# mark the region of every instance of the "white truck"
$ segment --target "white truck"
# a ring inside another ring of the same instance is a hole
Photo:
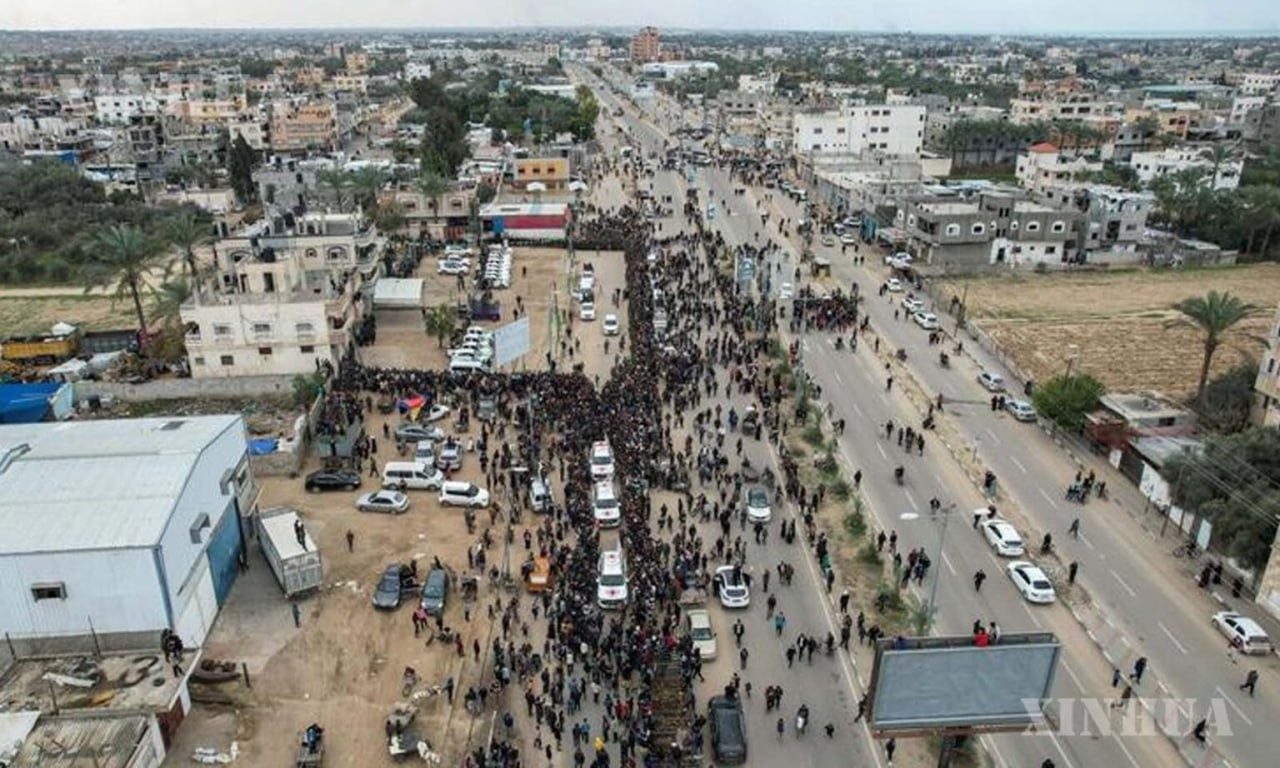
[[[257,532],[261,549],[277,580],[288,598],[319,588],[323,580],[323,566],[322,557],[308,531],[302,526],[302,536],[297,535],[301,520],[296,510],[286,507],[274,507],[259,511],[255,519]]]

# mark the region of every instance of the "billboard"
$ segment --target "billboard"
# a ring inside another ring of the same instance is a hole
[[[500,368],[527,354],[530,348],[530,328],[529,319],[526,314],[518,320],[498,328],[494,333],[494,368]]]
[[[871,729],[877,737],[945,732],[1020,730],[1045,722],[1043,707],[1050,695],[1062,645],[1052,633],[1004,633],[996,645],[977,647],[970,636],[882,639],[877,644],[868,703]]]

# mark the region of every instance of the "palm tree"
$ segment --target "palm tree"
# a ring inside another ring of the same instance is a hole
[[[1209,187],[1214,188],[1218,186],[1219,172],[1223,165],[1231,165],[1239,156],[1239,147],[1237,143],[1217,142],[1201,150],[1200,157],[1211,164],[1211,173],[1209,177]]]
[[[354,192],[355,200],[363,211],[368,213],[376,203],[378,194],[385,182],[385,174],[381,169],[370,166],[365,166],[352,173],[348,174],[349,183]]]
[[[168,328],[176,327],[181,321],[181,307],[193,296],[194,284],[191,279],[184,275],[164,282],[151,290],[155,301],[152,310],[153,320]]]
[[[432,308],[423,310],[424,327],[428,335],[436,338],[439,347],[443,347],[444,340],[452,337],[456,329],[457,321],[456,309],[451,305],[443,303]]]
[[[92,260],[85,268],[86,293],[97,287],[115,286],[114,301],[129,297],[134,305],[140,333],[146,331],[148,325],[140,296],[147,286],[146,273],[158,270],[166,276],[168,265],[161,246],[141,230],[130,225],[117,225],[96,235],[93,242],[96,251]]]
[[[194,213],[189,210],[185,210],[164,220],[163,231],[166,241],[178,249],[182,257],[188,278],[194,279],[198,271],[195,254],[195,249],[207,244],[212,238],[207,226],[198,220]]]
[[[438,212],[439,198],[450,190],[449,182],[442,176],[434,173],[426,173],[418,178],[415,185],[418,192],[425,197],[427,205],[431,208],[433,220],[438,218]]]
[[[351,199],[351,178],[346,172],[335,169],[327,169],[317,172],[317,179],[318,183],[328,188],[331,197],[340,212],[345,210]]]
[[[1244,301],[1229,292],[1220,293],[1212,289],[1204,297],[1189,297],[1173,305],[1174,309],[1184,316],[1168,322],[1165,327],[1179,326],[1196,328],[1204,333],[1203,356],[1195,400],[1201,402],[1205,391],[1214,354],[1236,325],[1248,318],[1256,316],[1264,312],[1261,307]]]

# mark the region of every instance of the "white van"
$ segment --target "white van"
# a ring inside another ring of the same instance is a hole
[[[595,483],[592,500],[593,515],[597,524],[602,528],[611,528],[618,527],[621,523],[621,506],[616,496],[613,482],[607,481]]]
[[[468,374],[488,371],[488,365],[475,358],[464,356],[458,356],[450,360],[449,369],[450,373],[459,374]]]
[[[546,512],[550,511],[553,500],[550,489],[547,484],[540,479],[534,478],[530,483],[530,499],[531,507],[534,512]]]
[[[487,507],[490,502],[490,495],[488,491],[468,482],[460,481],[447,481],[442,484],[438,503],[445,506]]]
[[[597,601],[600,608],[607,610],[620,609],[626,604],[628,597],[628,578],[625,558],[622,548],[604,550],[600,555],[598,565]]]
[[[444,474],[432,465],[419,461],[397,461],[388,463],[383,467],[382,484],[384,488],[403,490],[439,489],[444,483]]]

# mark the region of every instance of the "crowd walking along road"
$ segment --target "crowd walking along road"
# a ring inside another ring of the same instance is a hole
[[[750,231],[757,223],[766,224],[768,220],[758,214],[755,199],[756,190],[748,190],[746,195],[735,195],[732,191],[742,186],[718,169],[700,169],[696,172],[700,190],[705,197],[721,200],[714,226],[723,233],[723,239],[731,245],[750,245],[762,241],[776,243],[785,236],[782,230],[766,233],[762,239],[760,231]],[[835,414],[850,422],[873,421],[878,424],[896,418],[900,423],[914,421],[918,423],[932,418],[932,407],[928,416],[898,399],[889,401],[890,411],[885,414],[888,418],[871,418],[868,411],[876,407],[874,399],[856,393],[861,386],[853,387],[843,376],[866,376],[865,370],[839,364],[840,357],[829,354],[822,354],[812,360],[811,367],[813,376],[820,386],[826,386],[836,399]],[[968,483],[955,466],[945,473],[933,466],[926,466],[917,471],[906,461],[895,466],[905,466],[904,473],[906,482],[900,495],[884,504],[875,503],[883,496],[887,496],[883,488],[870,487],[868,495],[874,509],[901,507],[903,500],[911,508],[916,508],[926,498],[952,498],[961,494]],[[1076,689],[1068,692],[1058,691],[1061,696],[1107,695],[1104,682],[1100,683],[1100,676],[1086,671],[1098,666],[1098,658],[1087,638],[1083,637],[1079,627],[1059,615],[1053,615],[1054,630],[1061,624],[1070,649],[1067,659],[1066,669]],[[883,356],[875,356],[883,338],[887,350],[907,346],[893,335],[903,329],[893,327],[886,316],[882,321],[877,315],[886,314],[876,301],[866,301],[867,313],[862,322],[871,319],[873,331],[862,346],[864,353],[870,345],[872,354],[861,357],[852,344],[843,345],[845,349],[850,349],[856,359],[863,361],[868,357],[875,362],[877,368],[881,367]],[[958,554],[955,550],[956,545],[942,554],[948,575],[958,571],[949,560],[962,558],[970,561],[960,573],[977,573],[990,557],[982,540],[969,540]],[[1028,612],[1023,604],[1014,600],[1002,599],[1000,603],[1012,603],[998,608],[1011,614],[1011,619],[1000,620],[998,625],[1031,628],[1048,623],[1043,615]],[[799,260],[787,241],[782,239],[782,247],[771,250],[771,257],[776,258],[775,272],[795,276],[794,269]],[[1140,750],[1135,757],[1130,751],[1135,749],[1131,742],[1128,747],[1117,741],[1102,742],[1112,759],[1133,763],[1144,756]],[[943,579],[942,592],[942,607],[939,619],[944,628],[948,623],[948,606],[970,605],[962,596],[948,596],[949,583],[955,579]],[[868,464],[867,458],[886,451],[887,446],[874,444],[868,446],[864,443],[861,449],[855,446],[848,453],[855,465],[859,456]],[[1064,736],[1060,741],[1067,744],[1068,751],[1079,760],[1081,753],[1087,755],[1098,750],[1087,743],[1075,744],[1084,741]],[[640,145],[644,144],[643,132],[652,127],[646,121],[631,119],[631,139]],[[830,343],[831,348],[821,347],[825,352],[836,351],[834,341],[808,332],[803,340],[804,345]],[[1068,567],[1069,577],[1073,581],[1083,559],[1074,550]],[[971,609],[961,608],[970,612],[993,612],[997,609],[985,603]],[[907,361],[899,360],[889,369],[898,368],[915,376],[914,371],[907,368]],[[1009,498],[1003,484],[1007,471],[990,473],[1000,476],[1002,481],[1000,498]],[[1063,533],[1068,534],[1058,538],[1065,541],[1070,534],[1066,531],[1070,523],[1070,519],[1061,523]],[[1073,758],[1065,752],[1056,758],[1061,765]],[[894,297],[889,296],[883,299],[892,312]],[[969,415],[962,404],[958,409],[961,419]],[[681,185],[683,180],[673,174],[673,184]],[[797,290],[792,286],[779,286],[779,294],[788,289]],[[744,210],[735,210],[736,201],[742,201]],[[953,383],[950,387],[951,392],[964,391]],[[1000,744],[1014,739],[1002,738],[992,740]],[[974,501],[974,507],[988,502],[983,499]],[[1072,538],[1072,544],[1086,541],[1085,537],[1078,539]],[[775,223],[788,217],[775,214]],[[940,401],[936,405],[945,409],[950,417],[952,409],[946,409]],[[975,399],[971,394],[968,398],[956,396],[956,400]],[[1063,544],[1059,543],[1053,545],[1059,553]],[[947,475],[960,477],[956,483],[951,480]],[[654,136],[654,145],[658,144],[662,137]],[[782,272],[783,265],[787,265],[787,273]],[[866,281],[865,285],[875,285],[873,281]],[[859,475],[866,467],[858,467]],[[943,390],[937,388],[936,393],[941,395]],[[663,178],[660,171],[655,178]],[[948,488],[956,488],[954,492],[948,492]],[[921,433],[927,432],[928,428],[922,428]],[[1011,425],[998,424],[1003,428]],[[1158,750],[1160,746],[1148,747]],[[856,442],[845,439],[845,443]],[[1006,595],[1011,593],[1002,588]],[[891,396],[899,394],[891,391]],[[1018,764],[1025,762],[1019,758]],[[873,473],[867,472],[867,478]],[[963,354],[970,354],[962,349]],[[1089,572],[1087,564],[1085,572]]]

